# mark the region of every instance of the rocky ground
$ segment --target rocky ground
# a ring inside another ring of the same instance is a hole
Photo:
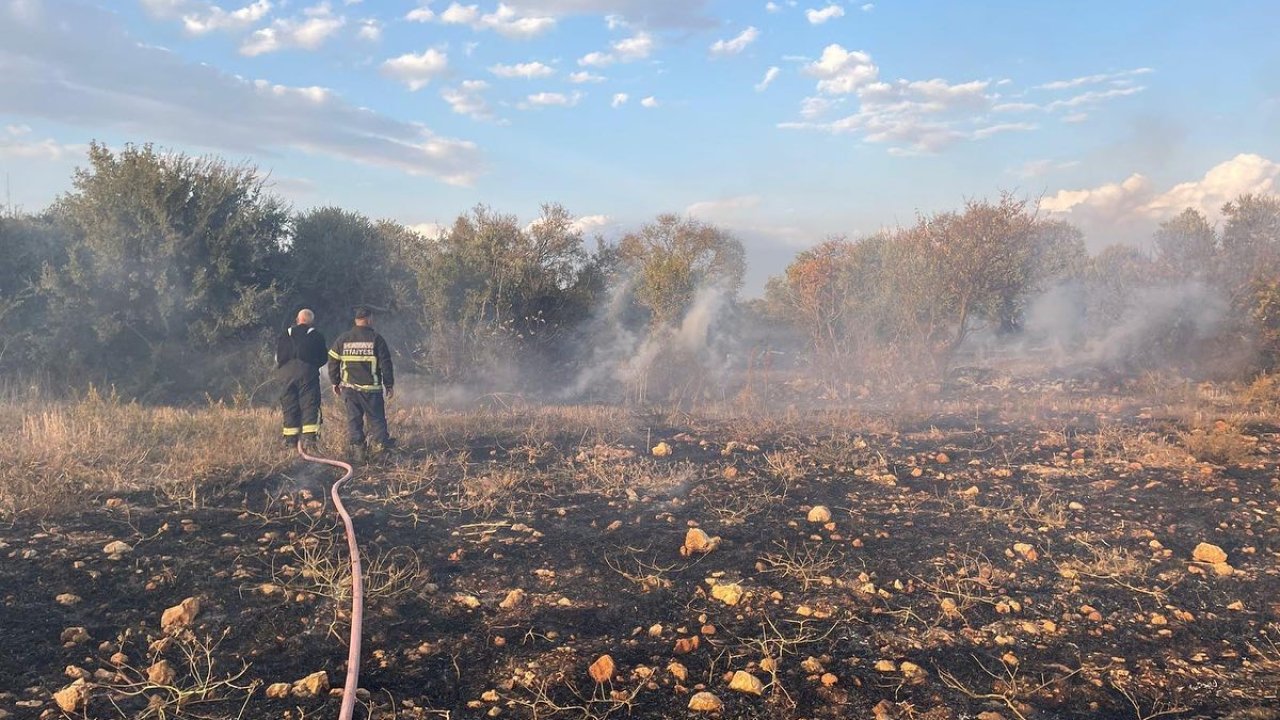
[[[591,430],[509,411],[492,429],[473,416],[450,431],[418,429],[404,412],[397,418],[406,449],[361,466],[349,493],[364,551],[368,593],[359,717],[446,718],[1036,718],[1280,718],[1280,431],[1274,415],[1208,395],[1189,410],[1090,387],[1037,390],[1007,385],[959,388],[923,413],[895,413],[886,408],[744,416],[642,415]],[[0,718],[335,718],[345,671],[348,606],[345,542],[325,494],[333,473],[300,462],[247,482],[215,483],[188,496],[139,490],[95,496],[61,514],[17,517],[0,531]]]

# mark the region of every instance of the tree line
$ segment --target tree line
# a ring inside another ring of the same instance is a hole
[[[548,203],[532,223],[478,205],[433,237],[334,206],[294,212],[270,190],[266,176],[254,167],[131,145],[115,152],[95,142],[66,192],[44,211],[0,216],[0,360],[11,376],[65,388],[111,385],[125,396],[157,401],[251,393],[270,376],[269,340],[301,306],[311,307],[329,334],[345,328],[355,304],[377,307],[403,367],[437,384],[529,390],[531,379],[550,395],[648,398],[675,385],[649,368],[675,363],[704,380],[710,365],[742,367],[759,348],[786,348],[798,363],[827,375],[944,373],[981,337],[1025,338],[1045,330],[1043,299],[1056,293],[1078,316],[1044,340],[1069,350],[1095,346],[1128,324],[1163,288],[1199,289],[1223,306],[1208,328],[1188,321],[1177,300],[1147,341],[1191,359],[1189,339],[1211,349],[1211,334],[1243,341],[1254,351],[1251,368],[1273,365],[1280,350],[1280,199],[1246,195],[1225,206],[1220,228],[1192,209],[1161,225],[1148,250],[1119,245],[1090,258],[1077,228],[1038,216],[1034,205],[1006,194],[996,201],[968,201],[961,210],[921,215],[914,224],[857,239],[831,238],[799,254],[759,300],[740,302],[746,257],[741,242],[722,227],[665,214],[612,242],[585,238],[566,208]]]

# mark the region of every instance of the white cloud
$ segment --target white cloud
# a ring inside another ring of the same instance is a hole
[[[357,34],[360,39],[372,42],[376,42],[380,40],[382,35],[382,24],[376,19],[366,19],[361,21],[361,26]]]
[[[521,109],[552,107],[572,107],[577,105],[583,96],[581,93],[566,94],[555,92],[541,92],[528,95],[525,102],[520,105]]]
[[[497,64],[489,68],[490,72],[499,77],[511,79],[518,78],[531,79],[548,77],[554,74],[554,68],[540,62],[533,62],[510,65]]]
[[[597,16],[614,19],[610,23],[610,30],[626,25],[657,29],[700,29],[714,27],[717,21],[709,14],[710,0],[506,0],[507,4],[518,11],[526,13],[539,13],[554,17],[577,16]]]
[[[1091,237],[1105,241],[1128,240],[1145,240],[1154,229],[1155,224],[1172,217],[1189,207],[1201,212],[1214,223],[1221,218],[1221,206],[1243,193],[1272,193],[1280,189],[1280,164],[1255,154],[1240,154],[1213,167],[1200,179],[1178,184],[1162,192],[1144,175],[1135,173],[1123,181],[1080,190],[1062,190],[1041,200],[1040,206],[1043,211],[1062,216],[1079,225]]]
[[[752,26],[747,28],[740,34],[729,40],[718,40],[710,46],[710,51],[713,56],[722,56],[735,55],[741,53],[759,37],[760,33],[756,27]]]
[[[84,155],[88,150],[88,146],[80,144],[62,144],[50,138],[39,140],[30,139],[31,127],[24,125],[7,125],[0,134],[0,159],[21,159],[60,160],[64,158]]]
[[[229,11],[220,6],[206,0],[143,0],[142,5],[151,15],[164,19],[181,19],[185,31],[192,35],[200,35],[215,31],[224,31],[235,32],[245,30],[259,22],[269,14],[273,4],[268,0],[256,0],[235,10]]]
[[[600,75],[594,74],[588,71],[581,71],[572,73],[568,77],[569,81],[576,84],[595,83],[604,82],[606,78]]]
[[[782,8],[775,2],[771,1],[766,3],[765,10],[770,13],[775,13],[780,12]]]
[[[831,94],[846,94],[855,92],[860,88],[877,80],[880,71],[872,61],[870,55],[862,51],[848,51],[838,44],[831,44],[825,48],[820,59],[804,69],[806,73],[819,78],[818,88],[820,92]]]
[[[838,5],[832,4],[820,10],[816,9],[808,9],[805,14],[808,22],[815,25],[824,23],[833,19],[843,17],[845,13],[844,9]]]
[[[441,96],[450,106],[453,112],[471,117],[480,120],[491,120],[494,116],[492,111],[482,94],[490,86],[483,80],[467,80],[454,87],[445,88],[441,92]]]
[[[431,48],[417,54],[408,53],[384,61],[381,66],[383,73],[405,84],[412,91],[416,91],[428,85],[432,80],[445,72],[448,67],[447,53]]]
[[[451,227],[447,225],[433,222],[412,224],[404,226],[408,229],[425,238],[433,240],[448,232]]]
[[[481,153],[474,143],[437,135],[421,124],[403,121],[353,105],[320,88],[296,88],[244,80],[207,65],[188,62],[173,52],[140,43],[129,34],[120,17],[94,3],[60,0],[67,12],[30,15],[9,4],[0,4],[0,65],[11,70],[0,79],[0,105],[12,117],[45,119],[96,133],[115,133],[237,154],[273,155],[288,150],[316,154],[433,177],[455,184],[470,184],[483,169]]]
[[[829,110],[835,106],[835,101],[825,97],[818,96],[816,97],[807,97],[802,100],[800,112],[801,116],[808,120],[813,120],[821,117],[827,114]]]
[[[685,209],[685,214],[691,217],[711,222],[730,222],[734,219],[740,217],[744,211],[757,209],[761,204],[763,199],[758,195],[744,195],[720,199],[696,202],[690,205]]]
[[[1053,90],[1068,89],[1086,85],[1106,83],[1121,84],[1128,84],[1133,77],[1154,72],[1151,68],[1144,67],[1113,73],[1105,73],[1082,76],[1066,80],[1055,81],[1036,86],[1036,89]]]
[[[626,93],[616,93],[611,100],[611,107],[616,108],[626,104],[629,100],[629,95]]]
[[[762,92],[768,88],[777,78],[781,74],[781,70],[778,66],[773,66],[768,69],[760,82],[755,85],[755,90],[758,92]]]
[[[591,52],[579,59],[578,64],[585,67],[604,67],[617,63],[624,63],[647,59],[656,47],[656,42],[652,35],[646,32],[639,32],[633,36],[614,42],[611,47],[612,51],[608,53],[600,52]]]
[[[642,107],[650,109],[659,107],[660,103],[654,96],[649,96],[644,98],[639,102]]]
[[[317,49],[346,23],[345,17],[334,15],[327,2],[315,6],[305,9],[302,16],[275,20],[269,27],[260,29],[251,34],[242,44],[240,48],[241,55],[254,56],[291,48],[311,50]]]
[[[861,4],[860,9],[864,12],[869,12],[873,11],[875,7],[875,3],[866,3],[862,5]]]
[[[436,15],[434,11],[427,5],[423,5],[410,11],[405,15],[405,19],[412,22],[429,22],[435,19]]]
[[[572,231],[585,235],[602,230],[614,224],[614,220],[610,215],[598,214],[581,217],[574,220],[571,226]]]
[[[1054,101],[1046,105],[1045,109],[1051,112],[1066,108],[1077,108],[1084,105],[1094,105],[1108,99],[1133,95],[1145,91],[1145,86],[1132,86],[1115,88],[1107,90],[1089,91],[1063,100]]]
[[[499,3],[496,10],[491,13],[482,13],[477,5],[464,6],[456,1],[436,17],[441,23],[465,25],[477,31],[491,30],[510,38],[526,39],[538,36],[554,28],[557,22],[553,17],[537,15],[528,15],[505,3]]]

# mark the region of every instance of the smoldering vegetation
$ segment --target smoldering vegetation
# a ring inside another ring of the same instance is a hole
[[[13,389],[36,387],[45,395],[106,387],[123,397],[167,403],[217,398],[271,399],[270,337],[307,306],[330,337],[345,328],[354,304],[372,305],[397,355],[404,398],[448,405],[511,397],[540,402],[696,403],[710,400],[815,401],[943,383],[975,368],[1009,367],[1053,377],[1094,375],[1120,380],[1167,369],[1191,378],[1240,378],[1273,368],[1280,350],[1280,197],[1243,196],[1225,205],[1217,227],[1192,208],[1160,226],[1155,235],[1089,255],[1079,229],[1039,214],[1033,203],[1008,195],[918,217],[914,223],[858,238],[831,237],[798,254],[758,299],[743,300],[744,247],[730,232],[693,219],[664,215],[616,239],[585,238],[567,209],[551,203],[531,222],[478,205],[433,237],[338,207],[293,210],[272,193],[265,174],[254,168],[131,145],[116,153],[95,144],[65,195],[39,213],[6,212],[0,226],[0,356]]]

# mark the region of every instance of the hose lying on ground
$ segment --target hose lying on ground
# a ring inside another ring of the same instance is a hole
[[[363,604],[363,583],[361,563],[353,522],[339,496],[339,488],[353,476],[353,468],[350,464],[336,460],[312,456],[306,453],[301,442],[298,442],[299,455],[306,461],[330,466],[344,470],[345,474],[332,485],[330,494],[336,508],[344,523],[350,558],[352,581],[352,598],[351,627],[346,678],[339,720],[352,720],[359,676],[361,646]]]

